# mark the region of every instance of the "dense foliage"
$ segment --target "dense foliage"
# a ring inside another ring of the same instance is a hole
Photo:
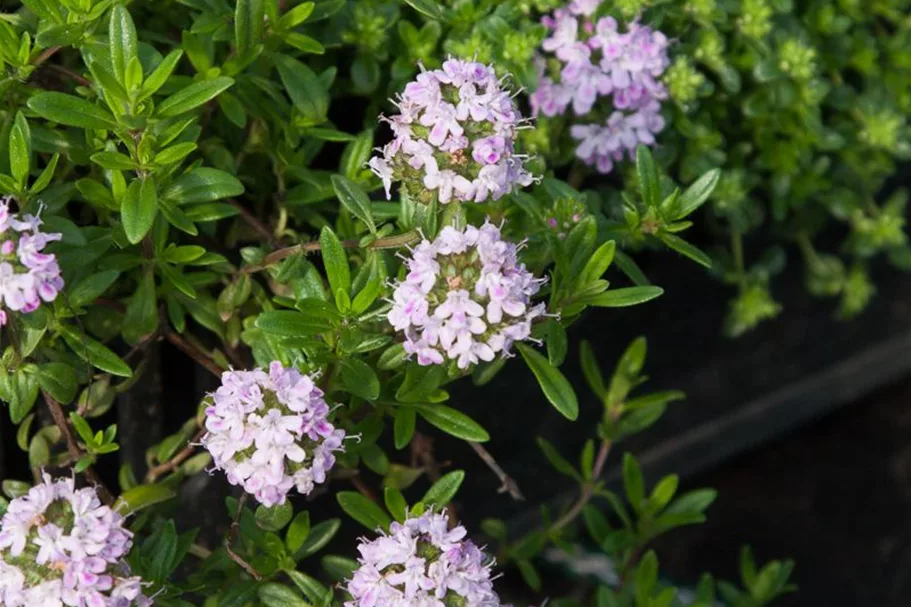
[[[716,494],[708,489],[679,493],[674,474],[648,485],[624,440],[654,424],[681,392],[643,392],[646,340],[633,341],[611,373],[604,373],[585,342],[578,356],[594,400],[581,400],[560,369],[568,355],[567,327],[613,308],[644,304],[662,294],[634,261],[645,246],[705,266],[738,289],[726,327],[736,335],[780,311],[770,291],[788,248],[802,254],[811,293],[840,296],[843,316],[858,313],[875,291],[867,275],[868,260],[883,252],[901,268],[909,264],[901,194],[880,203],[878,193],[908,149],[911,66],[907,1],[671,1],[320,0],[166,0],[157,3],[102,0],[29,0],[0,17],[0,194],[0,288],[3,346],[0,391],[34,478],[4,481],[0,509],[0,598],[8,604],[123,605],[300,605],[498,605],[499,570],[559,605],[714,606],[716,591],[728,605],[755,607],[789,590],[790,561],[757,566],[744,550],[739,586],[704,577],[691,599],[662,579],[650,540],[679,526],[700,523]],[[541,455],[579,489],[577,497],[520,534],[490,511],[481,529],[463,529],[456,520],[472,499],[455,499],[466,473],[408,461],[426,431],[468,443],[515,494],[517,490],[482,444],[496,439],[448,396],[453,382],[491,383],[506,364],[530,367],[547,402],[571,422],[584,402],[600,402],[599,423],[579,456],[568,457],[540,438]],[[121,394],[142,395],[149,360],[166,339],[221,385],[213,394],[184,394],[181,429],[147,451],[144,470],[122,463],[118,477],[100,472],[118,456],[118,430],[108,414]],[[612,560],[618,579],[563,600],[553,596],[538,570],[538,557],[551,546],[571,550],[575,540],[594,544]],[[210,546],[168,506],[182,485],[207,470],[236,486],[223,514],[225,536]],[[370,533],[357,545],[328,545],[342,524],[339,519],[311,520],[307,498],[333,502]],[[622,494],[602,480],[611,456],[622,471]],[[714,234],[729,252],[695,247]],[[82,489],[41,476],[75,474]],[[833,238],[843,240],[836,255],[821,248]]]

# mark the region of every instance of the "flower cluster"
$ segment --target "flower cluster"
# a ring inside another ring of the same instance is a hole
[[[53,301],[64,285],[55,255],[42,252],[47,244],[61,239],[62,235],[58,233],[45,233],[40,231],[41,219],[31,215],[17,216],[10,213],[8,199],[0,199],[0,327],[8,322],[6,309],[16,312],[28,313],[37,309],[42,301],[49,302]]]
[[[626,152],[632,158],[637,145],[654,145],[655,135],[664,128],[660,101],[667,97],[667,90],[660,78],[669,64],[667,49],[669,42],[662,33],[633,21],[623,33],[613,17],[603,17],[594,22],[593,16],[601,4],[601,0],[575,0],[542,20],[550,34],[541,45],[544,52],[554,54],[549,62],[543,57],[537,58],[540,75],[539,86],[531,98],[534,115],[556,116],[566,113],[570,107],[577,116],[591,113],[599,97],[611,97],[613,111],[602,124],[592,123],[575,125],[570,132],[579,142],[575,155],[602,173],[609,173]]]
[[[419,605],[429,607],[443,607],[447,605],[458,605],[464,607],[499,607],[500,601],[493,589],[490,572],[492,563],[477,546],[465,538],[466,530],[461,525],[450,530],[446,515],[429,512],[419,517],[409,518],[403,523],[392,523],[389,533],[371,541],[361,540],[359,564],[347,585],[347,591],[351,598],[344,607],[370,607],[392,605]]]
[[[9,607],[127,607],[132,605],[149,606],[153,602],[143,595],[140,578],[131,576],[124,558],[132,544],[132,534],[123,527],[123,518],[109,507],[103,506],[92,488],[75,489],[73,479],[53,480],[45,474],[43,482],[31,488],[28,493],[13,500],[0,522],[0,604]]]
[[[517,261],[518,246],[502,239],[499,228],[488,222],[479,228],[470,225],[461,231],[450,226],[444,227],[433,242],[424,240],[412,250],[412,256],[405,261],[408,270],[405,280],[396,284],[388,319],[395,329],[404,332],[406,353],[415,354],[420,365],[442,364],[446,358],[457,361],[458,367],[464,369],[480,360],[491,361],[497,353],[508,353],[513,342],[530,337],[532,320],[544,314],[545,304],[531,305],[531,299],[538,291],[542,282]]]
[[[268,373],[261,369],[250,371],[229,371],[222,374],[222,384],[211,397],[212,403],[205,411],[207,432],[201,441],[212,455],[216,467],[225,471],[230,483],[241,486],[265,506],[283,505],[290,489],[295,486],[302,495],[311,492],[315,484],[324,482],[328,471],[335,463],[334,451],[341,451],[346,432],[336,428],[328,421],[329,407],[312,378],[292,368],[285,369],[279,362],[272,362]]]
[[[368,165],[383,181],[388,198],[393,180],[401,181],[410,194],[422,202],[429,202],[426,198],[432,190],[442,204],[457,201],[483,202],[501,198],[519,185],[527,186],[534,180],[523,164],[523,158],[515,153],[514,146],[517,129],[521,126],[522,118],[512,97],[490,67],[477,62],[448,59],[439,70],[423,71],[407,85],[396,103],[400,113],[384,120],[391,125],[395,138],[382,149],[382,157],[373,157]]]

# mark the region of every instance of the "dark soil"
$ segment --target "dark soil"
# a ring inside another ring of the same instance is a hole
[[[717,487],[720,496],[708,513],[708,523],[674,532],[655,543],[665,573],[677,582],[693,581],[706,569],[729,581],[736,578],[739,548],[750,543],[758,560],[793,558],[796,562],[794,579],[801,591],[774,604],[778,607],[816,605],[831,607],[906,607],[911,604],[911,480],[911,378],[908,378],[824,419],[687,480],[682,488]]]

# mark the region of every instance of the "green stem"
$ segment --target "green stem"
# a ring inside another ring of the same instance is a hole
[[[742,238],[740,231],[737,228],[731,227],[731,244],[734,261],[738,276],[738,280],[741,290],[746,289],[746,276],[745,271]]]

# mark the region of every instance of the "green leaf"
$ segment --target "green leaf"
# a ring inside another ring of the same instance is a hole
[[[474,442],[487,442],[490,438],[488,432],[475,421],[460,411],[441,404],[433,404],[431,405],[416,405],[417,413],[428,422],[439,429],[455,437]]]
[[[288,32],[283,35],[284,42],[305,53],[318,54],[325,54],[325,48],[320,42],[309,36],[295,32]]]
[[[244,187],[238,179],[225,171],[204,167],[198,167],[182,175],[173,181],[162,193],[161,197],[181,204],[208,202],[240,195],[244,192]]]
[[[235,12],[235,22],[234,27],[237,52],[242,57],[251,52],[255,45],[259,43],[263,33],[265,14],[263,0],[237,0]]]
[[[565,329],[559,321],[555,319],[549,319],[546,323],[546,339],[548,360],[552,366],[557,367],[563,363],[565,359],[568,347],[568,338]]]
[[[295,556],[297,558],[303,558],[319,551],[327,544],[337,532],[342,522],[338,519],[331,519],[312,526],[308,537]]]
[[[266,311],[259,315],[255,323],[256,327],[268,333],[285,337],[302,337],[316,335],[331,329],[331,325],[325,320],[295,311],[287,310]]]
[[[354,141],[348,144],[345,148],[343,152],[340,164],[340,170],[343,175],[349,179],[354,180],[358,178],[362,171],[366,168],[366,164],[369,160],[373,147],[374,134],[373,129],[368,129],[359,134]]]
[[[556,450],[551,443],[542,437],[537,437],[537,443],[540,449],[556,471],[579,482],[583,480],[578,471]]]
[[[600,246],[586,263],[576,282],[581,288],[601,278],[607,270],[613,260],[616,248],[614,241],[607,241]]]
[[[623,481],[626,494],[632,508],[638,512],[645,497],[644,481],[638,464],[633,456],[629,453],[625,453],[623,459]]]
[[[285,542],[288,549],[291,554],[295,553],[301,548],[308,537],[311,531],[309,512],[303,511],[296,515],[287,530]]]
[[[12,176],[20,187],[24,187],[29,173],[31,150],[31,136],[29,126],[21,111],[16,113],[14,121],[9,134],[9,160]]]
[[[176,492],[173,488],[158,484],[153,485],[140,485],[132,488],[121,494],[114,507],[117,512],[125,516],[146,508],[168,500],[176,496]]]
[[[137,163],[127,156],[117,152],[106,151],[94,153],[90,156],[90,160],[105,169],[112,170],[134,170],[138,168]]]
[[[721,174],[720,169],[712,169],[704,174],[678,197],[676,204],[676,212],[674,216],[674,220],[686,217],[697,209],[705,202],[715,189],[719,181]]]
[[[290,503],[286,502],[284,504],[268,507],[260,504],[256,509],[254,518],[257,526],[266,531],[275,532],[279,531],[285,527],[291,521],[294,511]]]
[[[127,68],[131,60],[137,56],[138,49],[136,28],[129,12],[122,4],[115,4],[111,11],[109,23],[109,47],[114,74],[118,81],[126,87],[126,78]]]
[[[278,28],[283,30],[292,29],[306,21],[313,11],[315,6],[314,2],[304,2],[292,8],[279,18],[278,24]]]
[[[331,178],[333,188],[336,195],[346,209],[353,215],[364,222],[367,226],[371,233],[376,233],[376,226],[373,218],[370,201],[367,195],[360,186],[349,179],[340,175],[333,175]]]
[[[434,0],[403,0],[408,4],[421,13],[433,19],[442,20],[444,15],[439,3]]]
[[[415,409],[408,407],[400,407],[395,411],[394,424],[394,442],[396,449],[402,449],[409,444],[414,434],[416,423],[416,413]]]
[[[32,96],[27,103],[28,107],[42,117],[50,121],[65,125],[89,129],[112,129],[116,127],[117,123],[112,115],[106,110],[78,97],[56,92],[45,92]]]
[[[332,596],[332,592],[321,583],[309,575],[296,571],[286,571],[286,572],[298,589],[315,605],[319,605],[322,607],[328,607],[327,598],[331,600]]]
[[[13,424],[18,424],[27,416],[34,406],[39,390],[39,384],[37,378],[21,369],[15,372],[4,376],[2,380],[4,396],[8,401],[10,418]]]
[[[524,344],[516,344],[526,363],[535,375],[544,394],[550,403],[565,417],[570,420],[574,420],[578,417],[579,407],[577,399],[572,387],[560,371],[549,363],[545,357],[530,347]]]
[[[116,280],[119,276],[120,272],[116,270],[105,270],[100,272],[87,276],[68,289],[68,300],[69,304],[74,307],[81,307],[91,303],[105,292]]]
[[[660,193],[658,172],[651,153],[649,149],[644,145],[639,145],[636,150],[636,167],[642,198],[647,207],[654,207],[660,204]]]
[[[138,98],[141,101],[151,96],[165,84],[183,55],[183,49],[175,49],[169,53],[147,77],[143,83]]]
[[[340,289],[348,294],[351,284],[351,279],[347,256],[339,240],[330,227],[324,226],[321,231],[319,241],[324,263],[331,292],[335,293]]]
[[[157,164],[162,165],[174,163],[184,159],[188,155],[197,149],[197,144],[194,142],[182,142],[169,147],[161,151],[155,155],[153,162]]]
[[[35,374],[41,388],[62,404],[68,404],[75,398],[78,387],[78,381],[75,373],[70,365],[59,362],[47,362],[39,365]]]
[[[157,186],[153,176],[149,175],[144,179],[133,181],[128,188],[123,200],[121,211],[123,227],[129,241],[134,244],[139,243],[151,229],[154,223],[158,210]]]
[[[281,79],[296,108],[314,125],[325,121],[329,105],[329,93],[319,78],[306,64],[286,55],[276,55],[275,62]]]
[[[288,587],[278,583],[272,582],[268,582],[261,585],[258,590],[257,595],[259,599],[265,607],[311,607],[308,603],[301,598],[295,591]]]
[[[380,391],[380,382],[378,376],[371,366],[359,359],[351,358],[341,361],[341,375],[343,384],[348,392],[366,400],[371,401],[375,400],[379,397]]]
[[[386,487],[384,493],[384,501],[388,510],[393,516],[396,521],[403,522],[407,517],[407,503],[401,491],[393,487]]]
[[[712,266],[711,258],[707,254],[678,236],[667,232],[659,232],[658,237],[665,245],[707,268]]]
[[[663,289],[655,286],[638,286],[616,289],[612,289],[594,296],[584,298],[579,301],[587,305],[602,307],[625,307],[640,304],[655,299],[663,294]]]
[[[30,188],[30,193],[34,195],[43,191],[50,183],[53,177],[59,160],[60,154],[58,153],[54,153],[50,160]]]
[[[451,502],[465,478],[465,472],[461,470],[456,470],[446,474],[436,481],[420,500],[423,503],[427,505],[435,505],[441,508],[445,506]]]
[[[194,109],[206,103],[234,84],[234,80],[229,77],[221,76],[216,78],[195,83],[173,94],[161,102],[156,109],[156,115],[164,118],[176,116]]]
[[[333,15],[342,9],[346,5],[346,0],[323,0],[316,3],[313,12],[310,16],[309,21],[311,23],[325,19]]]
[[[371,500],[357,492],[343,491],[337,494],[337,501],[345,512],[352,518],[372,531],[383,530],[387,529],[391,521],[390,516]]]
[[[580,346],[580,356],[583,373],[585,378],[593,392],[602,400],[607,392],[601,372],[596,359],[590,341],[584,340]]]
[[[101,370],[123,377],[132,377],[132,372],[125,362],[104,345],[90,337],[83,335],[66,325],[60,325],[58,330],[68,345],[77,356]]]

